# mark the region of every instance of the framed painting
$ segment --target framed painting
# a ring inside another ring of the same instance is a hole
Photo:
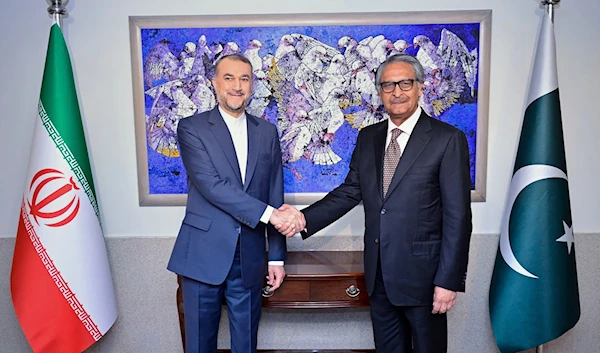
[[[215,107],[216,102],[211,80],[214,73],[214,63],[223,55],[239,53],[249,58],[253,68],[254,85],[247,112],[275,124],[278,129],[283,157],[285,202],[298,205],[311,204],[344,181],[359,130],[387,118],[374,83],[375,70],[388,56],[403,53],[415,56],[425,67],[425,80],[421,106],[431,116],[453,125],[465,132],[470,148],[472,201],[485,201],[491,24],[491,10],[473,11],[244,15],[129,17],[139,193],[140,205],[186,205],[187,175],[179,154],[176,132],[179,120]]]

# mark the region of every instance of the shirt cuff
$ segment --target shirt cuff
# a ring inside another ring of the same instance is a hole
[[[284,266],[284,261],[268,261],[268,265],[271,266]]]
[[[269,221],[274,209],[272,206],[268,205],[267,206],[260,219],[261,222],[267,224],[269,224]]]

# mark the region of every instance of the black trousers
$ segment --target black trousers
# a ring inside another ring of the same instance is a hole
[[[370,298],[370,306],[376,349],[377,353],[447,353],[447,319],[446,314],[431,314],[432,306],[396,306],[391,303],[388,298],[382,276],[380,260],[379,259],[376,275],[374,290]]]

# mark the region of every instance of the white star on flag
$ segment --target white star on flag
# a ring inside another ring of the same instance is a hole
[[[570,254],[572,246],[574,242],[572,227],[570,227],[563,221],[564,232],[566,233],[556,240],[558,242],[563,242],[567,243],[568,251],[569,255]]]

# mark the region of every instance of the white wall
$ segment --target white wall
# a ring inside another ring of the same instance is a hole
[[[492,26],[487,201],[473,204],[475,235],[472,242],[467,293],[461,294],[459,304],[450,316],[451,328],[450,352],[472,353],[497,352],[492,336],[487,309],[487,295],[505,196],[512,169],[539,22],[538,0],[385,0],[221,1],[174,0],[160,2],[133,0],[71,1],[68,7],[71,15],[65,22],[64,28],[72,59],[100,206],[120,309],[119,320],[93,352],[175,352],[180,350],[176,312],[173,300],[174,276],[164,268],[184,211],[184,207],[139,207],[138,202],[128,16],[167,15],[419,11],[493,9]],[[558,68],[573,217],[577,243],[582,317],[576,328],[548,346],[548,352],[600,352],[598,294],[600,268],[596,253],[600,243],[600,191],[595,179],[600,174],[599,141],[600,124],[597,95],[600,78],[600,48],[596,43],[600,33],[600,0],[567,0],[557,9],[555,30],[558,49]],[[2,0],[0,15],[0,141],[4,141],[0,148],[0,238],[14,238],[39,95],[51,21],[45,11],[46,3],[40,0]],[[372,347],[369,318],[365,312],[320,311],[318,323],[304,312],[266,312],[261,327],[260,348],[316,348],[309,345],[329,348],[333,345]],[[8,280],[14,239],[0,239],[0,352],[24,352],[28,350],[10,301]],[[309,248],[344,250],[339,240],[348,240],[348,249],[360,248],[363,219],[360,209],[322,232],[328,235],[355,235],[351,237],[314,238],[304,243],[296,239],[288,243],[295,250]],[[227,331],[223,330],[219,337],[221,347],[227,347]],[[318,335],[325,324],[330,328],[325,335]]]
[[[498,233],[505,195],[512,170],[539,21],[538,0],[468,0],[446,1],[436,0],[378,1],[340,0],[266,1],[207,1],[175,0],[164,2],[137,0],[73,1],[69,4],[70,17],[64,21],[65,34],[72,58],[105,231],[107,237],[134,236],[175,236],[184,211],[184,207],[138,207],[128,15],[152,15],[282,13],[450,10],[493,9],[492,34],[487,195],[487,202],[473,204],[475,234]],[[599,140],[600,125],[597,94],[600,76],[600,47],[594,44],[600,34],[600,26],[596,16],[600,11],[600,2],[596,0],[562,1],[556,12],[556,32],[559,78],[574,225],[576,233],[600,233],[600,198],[595,176],[600,175]],[[0,29],[1,66],[0,125],[2,180],[0,187],[0,237],[13,237],[16,231],[18,212],[23,188],[51,20],[46,13],[45,2],[37,0],[4,0],[2,6]],[[352,215],[325,232],[329,234],[361,234],[363,219],[360,210],[353,210]]]

